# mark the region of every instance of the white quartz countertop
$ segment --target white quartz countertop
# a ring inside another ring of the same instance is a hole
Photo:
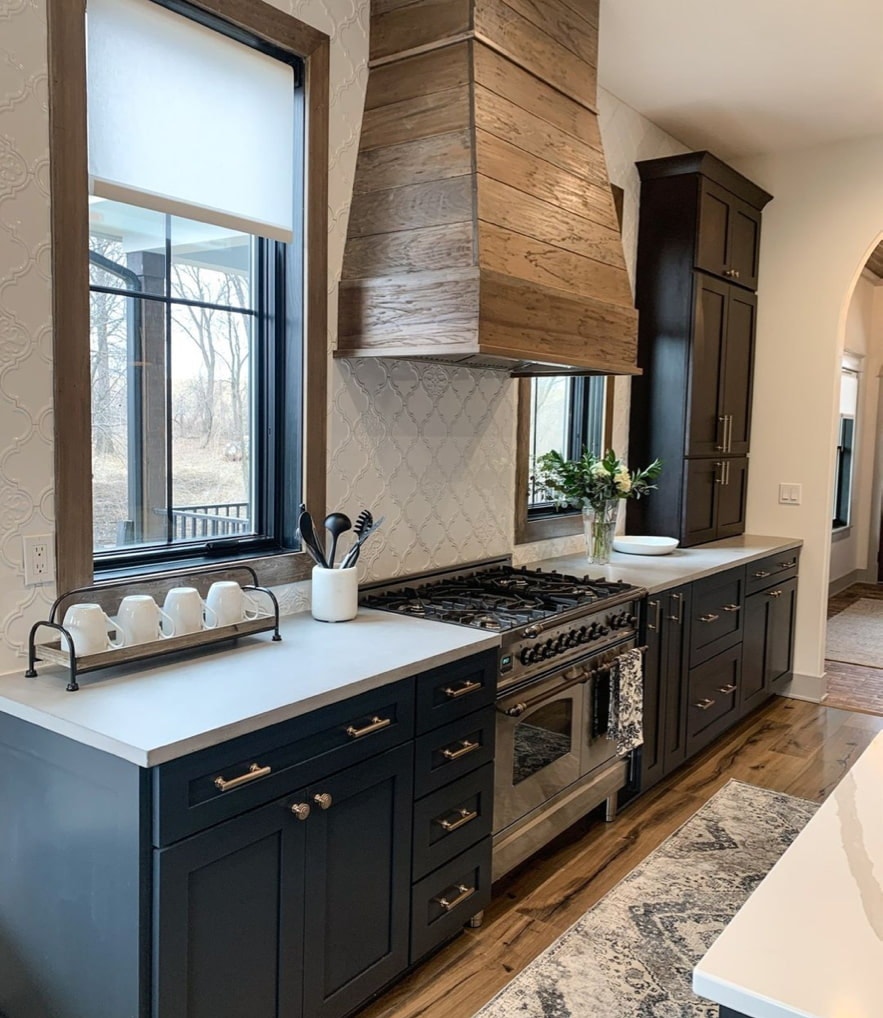
[[[726,569],[740,566],[764,557],[800,547],[803,543],[800,539],[749,535],[744,535],[690,548],[678,548],[672,553],[662,556],[637,555],[613,552],[608,566],[589,565],[584,555],[563,556],[530,563],[531,567],[557,570],[561,572],[624,581],[644,587],[652,594],[683,583],[687,583]]]
[[[694,992],[751,1018],[878,1018],[883,1012],[883,737],[881,733],[854,765],[694,969]]]
[[[283,642],[273,643],[269,633],[242,639],[238,645],[218,644],[188,656],[80,675],[80,691],[66,692],[67,670],[40,663],[36,679],[15,675],[0,677],[0,711],[146,767],[154,765],[288,719],[422,671],[500,645],[499,636],[454,625],[400,617],[391,613],[362,609],[355,620],[339,624],[318,623],[307,613],[282,618],[279,624]]]

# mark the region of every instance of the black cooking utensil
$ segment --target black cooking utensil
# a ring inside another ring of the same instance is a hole
[[[323,551],[317,539],[311,515],[306,509],[302,509],[298,523],[298,529],[304,546],[316,563],[324,568],[329,567]]]
[[[340,536],[344,533],[352,529],[352,523],[349,517],[342,513],[338,512],[332,512],[324,519],[324,525],[327,531],[331,534],[332,540],[330,552],[328,559],[328,567],[333,569],[337,543]]]
[[[361,547],[365,541],[375,530],[379,528],[384,521],[385,517],[381,517],[362,531],[357,541],[348,551],[341,564],[341,568],[349,568],[355,565],[359,557]]]

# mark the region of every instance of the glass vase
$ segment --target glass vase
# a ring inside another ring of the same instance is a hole
[[[609,562],[612,549],[619,505],[619,500],[611,499],[597,505],[584,507],[582,511],[588,563],[603,565]]]

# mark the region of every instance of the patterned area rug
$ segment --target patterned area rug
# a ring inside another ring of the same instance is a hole
[[[480,1011],[481,1018],[717,1018],[718,1006],[695,996],[691,991],[692,968],[818,808],[814,803],[732,780]]]
[[[883,600],[862,598],[829,619],[827,623],[827,642],[825,655],[828,659],[879,668],[883,668]]]

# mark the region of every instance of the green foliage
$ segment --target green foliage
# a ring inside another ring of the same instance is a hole
[[[657,459],[644,469],[630,472],[627,465],[609,449],[601,458],[586,450],[578,460],[566,460],[558,451],[551,451],[537,458],[537,478],[547,490],[557,506],[599,507],[608,500],[638,498],[656,487],[652,482],[661,474],[662,462]]]

